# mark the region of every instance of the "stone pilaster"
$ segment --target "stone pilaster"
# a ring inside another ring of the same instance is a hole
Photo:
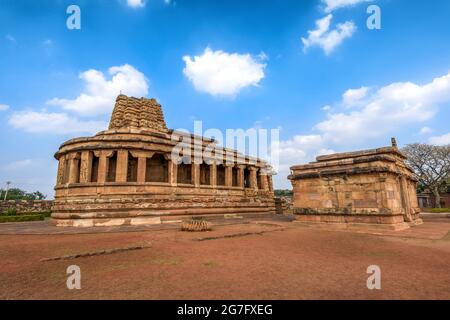
[[[117,156],[117,161],[116,178],[116,182],[120,182],[122,183],[127,182],[127,178],[128,158],[128,151],[126,150],[119,150]]]
[[[92,152],[88,151],[83,151],[81,154],[80,176],[80,183],[86,183],[90,182],[92,170],[92,160],[93,156]]]

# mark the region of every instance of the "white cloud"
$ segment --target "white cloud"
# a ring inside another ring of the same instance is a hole
[[[140,8],[145,7],[146,3],[146,0],[127,0],[127,5],[133,8]]]
[[[308,38],[301,38],[304,46],[304,51],[311,47],[317,46],[323,49],[326,55],[330,55],[346,38],[350,38],[357,29],[356,25],[352,21],[348,21],[344,23],[337,25],[335,29],[330,29],[331,22],[333,18],[333,14],[330,14],[325,17],[316,21],[316,29],[308,31]]]
[[[367,95],[369,88],[367,87],[362,87],[358,89],[350,89],[345,92],[342,97],[344,106],[349,107],[357,106],[358,104],[362,102],[361,100],[365,98]]]
[[[329,13],[337,9],[356,5],[363,2],[368,2],[373,0],[322,0],[322,4],[323,3],[326,5],[325,10],[326,13]]]
[[[384,87],[366,97],[365,105],[357,111],[328,114],[328,119],[319,123],[315,126],[327,139],[332,140],[336,143],[342,143],[350,140],[357,141],[361,141],[367,138],[377,137],[387,133],[392,132],[401,127],[411,124],[420,123],[430,119],[436,114],[439,104],[450,101],[450,73],[435,79],[430,83],[423,85],[419,85],[409,82],[394,83]]]
[[[81,121],[64,113],[52,113],[29,111],[15,112],[9,120],[9,124],[17,129],[21,129],[27,132],[34,133],[54,133],[58,134],[81,133],[91,133],[93,134],[106,129],[108,124],[102,121]]]
[[[85,87],[83,92],[76,98],[72,100],[68,99],[54,98],[46,102],[50,105],[60,106],[67,110],[73,111],[85,116],[88,115],[109,114],[114,106],[115,99],[120,92],[132,96],[140,97],[148,95],[148,84],[145,75],[130,65],[126,64],[125,65],[112,67],[107,71],[111,75],[111,79],[107,80],[102,72],[94,69],[88,70],[80,74],[80,79],[85,82]]]
[[[4,104],[0,104],[0,111],[5,111],[9,109],[11,107],[8,105]]]
[[[202,55],[193,57],[187,56],[182,57],[185,63],[184,74],[193,84],[196,90],[214,95],[235,96],[242,89],[249,86],[257,86],[264,77],[264,69],[266,65],[255,60],[248,54],[229,53],[219,50],[213,52],[210,48],[206,48]]]
[[[450,71],[448,74],[437,78],[428,83],[420,85],[409,82],[392,83],[374,92],[367,91],[364,95],[362,93],[357,97],[364,97],[364,105],[356,110],[349,110],[340,102],[336,108],[341,107],[343,111],[336,113],[327,113],[327,119],[316,124],[313,129],[313,133],[308,135],[297,135],[290,139],[280,142],[279,153],[279,173],[275,180],[277,188],[287,188],[291,186],[285,179],[289,172],[289,167],[311,161],[318,155],[331,153],[335,150],[346,150],[365,145],[373,139],[383,138],[387,140],[392,135],[408,126],[424,122],[432,118],[436,115],[441,104],[450,102]],[[429,138],[430,143],[438,145],[450,144],[450,133],[440,136]],[[422,128],[424,132],[430,132],[429,129]]]
[[[420,129],[420,133],[421,135],[425,135],[430,133],[434,131],[430,128],[426,126]]]
[[[294,165],[314,161],[315,157],[319,155],[329,154],[335,152],[332,150],[325,147],[326,142],[322,135],[296,135],[290,139],[282,141],[280,141],[278,150],[274,153],[279,156],[279,166],[277,175],[273,178],[277,188],[291,188],[290,182],[286,178],[290,173],[290,167]]]
[[[450,145],[450,133],[448,133],[441,136],[439,136],[431,137],[429,140],[430,144],[442,146],[443,145]]]

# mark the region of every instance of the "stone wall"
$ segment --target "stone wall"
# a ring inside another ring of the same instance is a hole
[[[4,212],[10,208],[15,208],[19,212],[36,212],[51,211],[51,206],[52,208],[53,201],[49,200],[8,200],[6,201],[0,201],[0,212]]]

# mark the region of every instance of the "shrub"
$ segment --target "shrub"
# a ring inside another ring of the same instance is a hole
[[[35,214],[33,215],[26,215],[0,216],[0,223],[12,222],[16,222],[35,221],[41,221],[45,219],[44,215],[40,214]]]
[[[434,213],[450,213],[450,208],[432,208],[434,209],[430,209],[429,212]]]
[[[16,216],[17,214],[17,209],[15,208],[8,208],[4,213],[3,215],[8,216]]]

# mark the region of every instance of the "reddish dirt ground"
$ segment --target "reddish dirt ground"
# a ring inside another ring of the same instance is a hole
[[[306,226],[300,223],[276,221],[254,222],[244,224],[218,225],[209,233],[185,233],[173,228],[162,230],[92,234],[0,235],[0,299],[450,299],[450,222],[430,222],[404,231],[367,233]],[[42,259],[114,248],[121,248],[147,244],[151,248],[97,256],[55,261],[40,261]],[[78,265],[81,269],[81,290],[68,290],[66,286],[66,270],[69,265]],[[368,275],[365,271],[369,265],[378,265],[381,269],[381,290],[368,290],[366,284]],[[197,240],[206,237],[217,239]]]

